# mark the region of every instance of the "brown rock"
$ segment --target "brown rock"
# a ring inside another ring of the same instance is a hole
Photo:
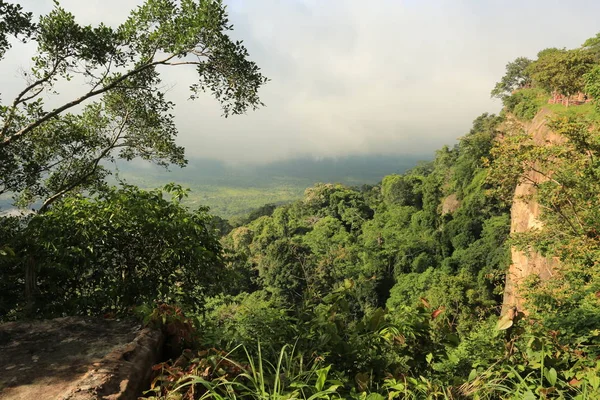
[[[540,254],[532,250],[526,253],[513,248],[511,249],[512,263],[506,276],[506,284],[504,294],[502,315],[506,313],[509,308],[516,307],[520,311],[526,311],[520,287],[525,280],[534,273],[543,281],[549,279],[560,264],[558,259],[544,257]],[[511,233],[520,232],[526,232],[533,229],[544,229],[539,219],[540,213],[540,206],[533,198],[537,191],[535,184],[544,182],[547,178],[533,171],[527,173],[527,180],[516,187],[511,210]],[[532,121],[523,125],[523,129],[532,136],[536,145],[544,145],[550,143],[560,143],[566,139],[550,130],[545,123],[547,118],[551,113],[548,109],[542,109]]]
[[[453,193],[444,198],[442,202],[442,206],[441,213],[443,215],[450,213],[454,213],[460,206],[461,203],[456,194]]]
[[[49,320],[7,323],[0,325],[0,373],[0,400],[61,399],[67,400],[100,399],[135,399],[148,384],[152,365],[159,360],[164,339],[161,332],[140,328],[137,322],[75,317],[67,317]]]

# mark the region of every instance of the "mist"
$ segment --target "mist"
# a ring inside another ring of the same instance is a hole
[[[245,42],[251,57],[271,80],[260,92],[266,107],[245,115],[223,118],[218,103],[208,94],[195,101],[188,100],[188,87],[195,74],[192,70],[163,70],[169,99],[176,103],[175,115],[179,133],[178,142],[186,148],[188,156],[210,158],[232,163],[263,163],[306,156],[321,157],[380,154],[388,155],[425,154],[445,144],[450,144],[469,131],[471,123],[482,112],[499,112],[500,104],[489,97],[490,90],[503,74],[505,64],[520,56],[534,58],[538,50],[548,47],[576,47],[596,34],[600,3],[593,1],[451,1],[365,1],[229,0],[227,4],[234,30],[230,35]],[[62,0],[61,5],[75,14],[81,23],[119,25],[140,0],[98,0],[92,1]],[[0,77],[4,94],[23,86],[18,70],[28,66],[35,49],[27,46],[24,51],[10,51],[6,60],[16,72]],[[51,0],[27,0],[19,3],[37,15],[48,12],[52,7]],[[62,92],[66,96],[77,94],[77,88],[71,85]]]

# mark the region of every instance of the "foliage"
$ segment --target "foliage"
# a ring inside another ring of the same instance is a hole
[[[75,196],[58,201],[48,212],[34,216],[10,242],[18,255],[8,265],[17,275],[10,278],[23,283],[22,270],[27,268],[36,277],[35,302],[29,311],[40,315],[81,314],[124,311],[129,307],[157,300],[185,304],[190,310],[201,310],[201,297],[220,290],[219,276],[224,275],[220,244],[209,228],[210,218],[203,208],[191,213],[179,203],[185,192],[180,186],[170,186],[162,190],[142,191],[132,186],[124,186],[119,189],[114,188],[91,197]],[[20,283],[12,291],[2,292],[3,302],[11,303],[11,308],[23,309],[25,300]]]
[[[341,384],[327,377],[331,366],[323,367],[317,359],[305,365],[300,356],[295,353],[295,349],[287,346],[282,347],[276,362],[270,362],[262,353],[259,344],[256,358],[252,356],[246,348],[242,348],[246,357],[246,362],[240,363],[230,359],[231,355],[211,349],[199,352],[197,357],[186,353],[186,359],[173,365],[163,363],[156,367],[160,373],[155,379],[149,392],[153,392],[157,395],[143,398],[150,400],[169,399],[178,394],[187,398],[210,399],[301,399],[305,400],[342,398],[336,393]]]
[[[531,325],[518,328],[521,332],[514,340],[516,352],[511,355],[512,367],[503,366],[493,378],[487,377],[487,381],[511,389],[515,396],[562,398],[594,398],[598,396],[598,337],[600,272],[597,267],[600,260],[597,217],[600,212],[600,205],[597,200],[600,147],[596,115],[590,109],[580,108],[586,112],[559,112],[551,116],[545,124],[561,139],[541,142],[520,131],[508,132],[503,141],[497,143],[492,152],[495,156],[491,177],[502,193],[510,194],[517,182],[534,185],[536,192],[530,200],[536,200],[542,211],[539,219],[545,228],[514,235],[512,243],[516,248],[525,251],[535,250],[546,256],[561,260],[551,279],[542,280],[532,275],[524,289]],[[588,91],[594,93],[597,77],[594,69],[585,77]]]
[[[156,376],[147,395],[155,399],[443,399],[594,399],[600,397],[600,221],[600,133],[598,113],[591,104],[576,107],[548,106],[544,125],[555,134],[551,142],[524,130],[547,99],[548,90],[568,96],[585,84],[589,94],[596,96],[599,77],[594,39],[578,50],[545,49],[534,62],[519,58],[507,67],[507,74],[495,89],[506,105],[500,116],[485,113],[474,120],[472,128],[454,147],[444,146],[432,160],[402,174],[387,175],[375,186],[352,187],[320,183],[306,189],[302,198],[286,205],[267,205],[235,224],[208,216],[206,208],[191,212],[181,204],[188,192],[174,183],[161,190],[144,191],[129,185],[57,199],[44,213],[24,217],[0,219],[1,309],[5,319],[16,319],[26,312],[36,315],[119,313],[137,305],[171,337],[169,360],[154,367]],[[534,274],[521,285],[526,311],[511,307],[500,317],[511,250],[534,251],[561,262],[548,280]],[[535,200],[540,209],[540,228],[512,235],[509,209],[518,183],[529,183],[537,190],[523,200]],[[137,9],[136,18],[151,18],[153,7]],[[147,304],[160,304],[152,312]]]
[[[600,257],[597,232],[600,228],[596,217],[600,211],[600,205],[597,200],[599,166],[597,162],[600,148],[598,141],[599,133],[596,127],[590,127],[590,122],[579,118],[558,116],[549,123],[552,129],[569,140],[544,146],[532,144],[523,147],[519,156],[547,180],[539,185],[537,198],[540,204],[548,211],[542,214],[542,221],[549,229],[517,237],[519,246],[531,241],[543,253],[560,258],[564,265],[558,272],[560,279],[554,279],[532,292],[532,307],[544,315],[544,323],[550,329],[561,331],[565,335],[574,337],[590,330],[600,315],[593,310],[597,305],[598,277],[597,264]]]
[[[422,203],[422,195],[419,190],[418,186],[423,183],[418,175],[410,175],[405,177],[401,175],[388,175],[382,180],[381,189],[383,200],[388,204],[392,205],[421,207]]]
[[[534,83],[549,92],[556,92],[565,96],[570,96],[584,90],[584,76],[594,65],[596,61],[592,53],[584,49],[564,50],[552,49],[549,51],[540,52],[536,61],[530,65],[527,69]]]
[[[600,33],[598,33],[595,37],[589,38],[583,43],[582,48],[583,48],[592,53],[593,53],[597,60],[600,60]]]
[[[546,96],[537,89],[522,89],[508,97],[504,97],[503,101],[506,111],[510,112],[520,119],[526,121],[532,120],[541,108],[545,101]]]
[[[243,293],[237,296],[220,296],[206,299],[206,310],[198,319],[203,334],[202,339],[205,345],[220,348],[232,348],[238,345],[242,345],[249,349],[257,349],[261,342],[263,350],[273,352],[286,344],[290,338],[294,337],[297,331],[282,300],[263,291],[257,291],[252,293]]]
[[[177,132],[171,112],[174,104],[165,99],[165,89],[161,82],[160,68],[186,66],[196,68],[197,77],[190,87],[193,98],[203,91],[210,91],[221,104],[225,115],[238,114],[261,105],[257,91],[267,81],[254,63],[248,60],[247,51],[241,43],[230,40],[227,33],[231,28],[224,7],[219,0],[192,1],[148,0],[132,11],[125,22],[116,28],[77,24],[74,15],[57,5],[35,25],[30,23],[31,15],[22,12],[21,7],[1,2],[0,9],[6,12],[0,25],[0,38],[6,42],[6,35],[23,33],[31,36],[38,46],[30,72],[25,72],[25,87],[9,102],[0,107],[0,193],[14,193],[22,205],[42,200],[42,211],[66,193],[83,189],[101,187],[108,172],[104,165],[118,158],[129,160],[139,158],[165,165],[172,163],[182,166],[186,163],[182,148],[174,143]],[[43,102],[47,94],[69,85],[87,88],[84,92],[50,110]],[[2,53],[9,46],[0,40]]]
[[[491,363],[501,355],[502,346],[488,350],[491,338],[482,334],[497,315],[503,281],[503,273],[509,262],[506,239],[510,231],[506,204],[488,196],[487,163],[495,158],[491,151],[500,131],[501,117],[485,114],[474,120],[473,128],[454,149],[446,148],[439,152],[433,163],[422,165],[403,175],[387,175],[379,186],[360,190],[339,185],[319,184],[306,190],[303,200],[282,206],[235,229],[222,240],[231,256],[228,268],[253,283],[245,288],[235,285],[234,297],[222,297],[211,300],[208,313],[200,317],[205,332],[204,345],[208,347],[229,348],[240,343],[255,349],[261,337],[266,358],[276,357],[276,349],[293,342],[305,354],[315,354],[324,359],[345,385],[341,392],[348,398],[409,395],[450,396],[458,390],[457,384],[466,381],[479,354]],[[439,206],[451,192],[458,196],[459,207],[443,216]],[[477,339],[471,332],[481,332]],[[247,289],[251,294],[238,293]]]
[[[18,4],[12,4],[2,0],[0,2],[0,59],[2,59],[7,51],[11,48],[9,37],[19,38],[21,35],[23,41],[31,37],[36,28],[32,21],[32,13],[28,12],[24,12],[22,6]]]
[[[526,87],[531,84],[531,78],[528,72],[528,67],[533,61],[524,57],[519,57],[506,65],[506,73],[499,82],[497,82],[491,93],[492,97],[495,97],[503,99],[510,96],[515,91]]]
[[[600,66],[596,66],[590,70],[584,77],[585,81],[585,90],[594,100],[596,108],[600,110],[600,104],[598,99],[600,99]]]
[[[596,235],[597,195],[596,140],[600,135],[592,122],[582,119],[591,109],[583,106],[580,110],[560,112],[548,124],[551,129],[570,140],[553,145],[537,144],[525,132],[506,130],[519,123],[486,113],[475,120],[472,129],[454,148],[442,148],[433,162],[403,174],[386,176],[377,188],[352,192],[340,185],[318,185],[306,191],[304,200],[276,209],[271,216],[261,216],[225,238],[225,246],[243,256],[231,268],[252,272],[260,290],[273,293],[289,305],[284,314],[295,329],[278,337],[324,359],[346,384],[338,390],[347,398],[413,397],[483,398],[595,398],[596,383],[597,310]],[[503,292],[504,272],[510,262],[509,244],[523,249],[528,245],[569,262],[569,267],[559,271],[560,278],[546,282],[532,281],[527,297],[531,308],[527,323],[516,318],[506,330],[496,330]],[[549,178],[539,186],[539,203],[545,208],[544,225],[552,228],[508,240],[510,229],[508,210],[516,184],[526,178],[530,168]],[[533,119],[548,97],[538,87],[522,88],[504,99],[507,111],[523,120]],[[457,204],[442,213],[442,205],[451,194]],[[562,50],[541,51],[540,58],[560,54]],[[595,83],[590,73],[587,82]]]

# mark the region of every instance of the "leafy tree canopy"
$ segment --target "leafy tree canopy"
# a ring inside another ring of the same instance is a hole
[[[556,92],[565,96],[569,96],[584,90],[584,75],[591,70],[595,63],[595,59],[592,53],[583,49],[566,50],[548,49],[538,53],[538,59],[526,69],[535,83],[549,92]]]
[[[528,66],[533,62],[529,59],[524,57],[520,57],[506,65],[506,73],[502,78],[495,86],[491,93],[492,97],[503,98],[511,95],[513,91],[525,87],[531,83],[531,79],[527,71]]]
[[[204,208],[191,212],[179,203],[187,192],[177,185],[169,184],[162,190],[144,191],[128,185],[98,193],[88,198],[78,195],[58,200],[47,212],[32,216],[26,225],[12,223],[8,220],[0,219],[0,234],[14,250],[14,257],[0,257],[3,274],[0,301],[0,315],[14,315],[24,311],[38,315],[83,314],[124,311],[129,307],[160,301],[184,304],[187,308],[199,310],[202,306],[201,298],[207,294],[215,294],[222,290],[221,282],[224,271],[220,244],[211,227],[211,219]],[[21,280],[24,269],[37,281],[35,290],[24,300]]]
[[[24,12],[21,5],[8,3],[4,0],[0,0],[0,59],[2,59],[7,51],[11,46],[9,39],[11,37],[26,39],[32,35],[35,29],[35,25],[32,22],[32,14],[29,12]]]
[[[588,39],[583,43],[582,47],[587,50],[591,51],[595,56],[598,59],[600,59],[600,32],[593,37]]]
[[[124,23],[116,27],[80,25],[73,15],[57,4],[48,15],[41,16],[36,26],[30,23],[31,15],[22,12],[20,6],[0,2],[0,9],[5,12],[0,23],[1,38],[11,35],[30,35],[38,46],[30,70],[24,73],[25,86],[8,102],[0,106],[0,193],[13,192],[24,205],[41,198],[44,209],[64,194],[75,190],[100,186],[107,171],[102,165],[117,158],[129,160],[137,157],[163,165],[173,163],[182,166],[186,164],[183,149],[174,142],[177,132],[171,111],[174,105],[165,98],[165,91],[161,83],[161,72],[166,68],[195,68],[197,75],[195,81],[189,83],[192,99],[207,90],[220,102],[225,116],[244,113],[261,105],[257,90],[267,81],[256,64],[248,59],[248,54],[241,42],[232,41],[227,34],[232,28],[221,0],[147,0],[132,11]],[[85,87],[77,96],[57,105],[45,105],[46,94],[55,92],[66,85],[76,88]],[[5,51],[9,44],[0,40],[0,50]]]

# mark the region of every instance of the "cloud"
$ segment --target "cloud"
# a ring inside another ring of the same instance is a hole
[[[575,47],[596,33],[596,17],[600,12],[600,3],[593,1],[533,1],[387,0],[360,1],[356,0],[228,0],[227,4],[235,30],[231,35],[237,39],[243,39],[251,55],[271,80],[261,93],[267,107],[247,115],[223,119],[217,103],[209,96],[194,102],[187,101],[187,86],[194,72],[165,71],[165,82],[173,87],[168,96],[177,103],[176,116],[180,134],[179,140],[186,148],[189,155],[208,156],[229,161],[268,161],[300,154],[320,156],[366,153],[427,153],[455,140],[469,130],[472,120],[485,111],[497,112],[500,105],[489,98],[490,90],[503,73],[505,64],[519,56],[534,57],[538,50],[548,47]],[[103,21],[117,25],[138,2],[134,0],[62,0],[61,4],[87,23]],[[24,8],[45,13],[53,3],[48,0],[22,1]]]

